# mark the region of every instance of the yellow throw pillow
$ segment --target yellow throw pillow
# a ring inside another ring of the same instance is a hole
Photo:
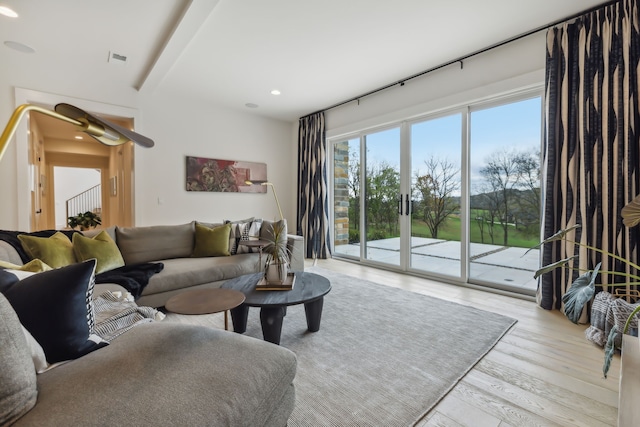
[[[195,247],[192,253],[192,257],[225,256],[229,256],[229,236],[231,229],[231,224],[226,224],[213,228],[209,228],[196,223],[195,226]]]
[[[96,274],[111,270],[126,265],[119,249],[114,241],[104,229],[98,234],[92,238],[86,237],[78,233],[73,234],[73,250],[78,261],[85,261],[93,258],[97,259]]]
[[[20,241],[24,250],[31,258],[40,260],[53,268],[57,268],[66,266],[76,262],[72,243],[66,235],[60,232],[57,232],[48,238],[25,235],[17,235]]]
[[[38,259],[34,259],[23,265],[19,265],[0,260],[0,267],[8,269],[30,272],[37,273],[47,271],[53,269],[45,263]]]

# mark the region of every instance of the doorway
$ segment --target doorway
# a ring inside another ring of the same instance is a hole
[[[115,147],[108,147],[94,140],[86,134],[77,132],[73,126],[33,111],[28,119],[19,124],[16,134],[17,163],[18,173],[16,186],[17,190],[17,214],[19,230],[32,231],[56,227],[55,206],[55,187],[54,166],[86,168],[101,169],[101,180],[102,194],[102,210],[103,228],[113,225],[128,226],[134,225],[134,146],[131,142]],[[133,131],[138,112],[134,109],[24,89],[16,88],[16,106],[24,104],[34,104],[51,110],[57,103],[67,103],[90,112]]]
[[[53,166],[54,193],[54,205],[55,229],[65,229],[68,224],[68,218],[88,211],[92,212],[102,219],[102,201],[103,197],[102,192],[101,178],[102,172],[100,169],[87,168],[77,168]]]

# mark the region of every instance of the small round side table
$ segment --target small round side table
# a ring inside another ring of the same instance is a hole
[[[228,311],[244,303],[245,297],[243,293],[229,289],[213,288],[215,289],[200,289],[184,291],[170,298],[165,305],[166,310],[177,314],[196,315],[217,313],[224,311],[224,320],[225,330],[228,330]]]

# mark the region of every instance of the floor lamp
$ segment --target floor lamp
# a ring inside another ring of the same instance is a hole
[[[272,188],[274,196],[279,212],[282,221],[284,219],[279,202],[274,184],[270,182],[262,182],[259,184],[265,186],[269,186]],[[248,180],[244,182],[248,185],[253,185],[253,181]]]
[[[116,146],[131,141],[141,146],[150,148],[154,146],[153,140],[137,133],[105,120],[88,113],[74,106],[62,103],[55,106],[55,111],[30,104],[24,104],[17,107],[8,122],[0,138],[0,160],[1,160],[11,139],[14,135],[17,128],[23,116],[30,111],[38,112],[43,114],[74,125],[81,131],[86,133],[103,144],[111,146]]]

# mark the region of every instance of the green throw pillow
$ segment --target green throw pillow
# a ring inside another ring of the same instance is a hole
[[[58,231],[49,238],[24,235],[17,235],[25,251],[32,259],[39,259],[50,267],[55,268],[63,267],[72,264],[76,262],[72,243],[66,235]]]
[[[51,270],[52,268],[45,263],[38,259],[34,259],[23,265],[19,265],[0,260],[0,268],[3,268],[28,272],[38,273]]]
[[[104,230],[92,238],[86,237],[78,233],[73,234],[73,250],[78,261],[85,261],[93,258],[97,259],[96,274],[111,270],[126,265],[118,247],[114,241]]]
[[[229,247],[229,236],[231,229],[231,224],[226,224],[213,228],[209,228],[196,223],[195,226],[195,247],[192,253],[192,257],[226,256],[230,256]]]

